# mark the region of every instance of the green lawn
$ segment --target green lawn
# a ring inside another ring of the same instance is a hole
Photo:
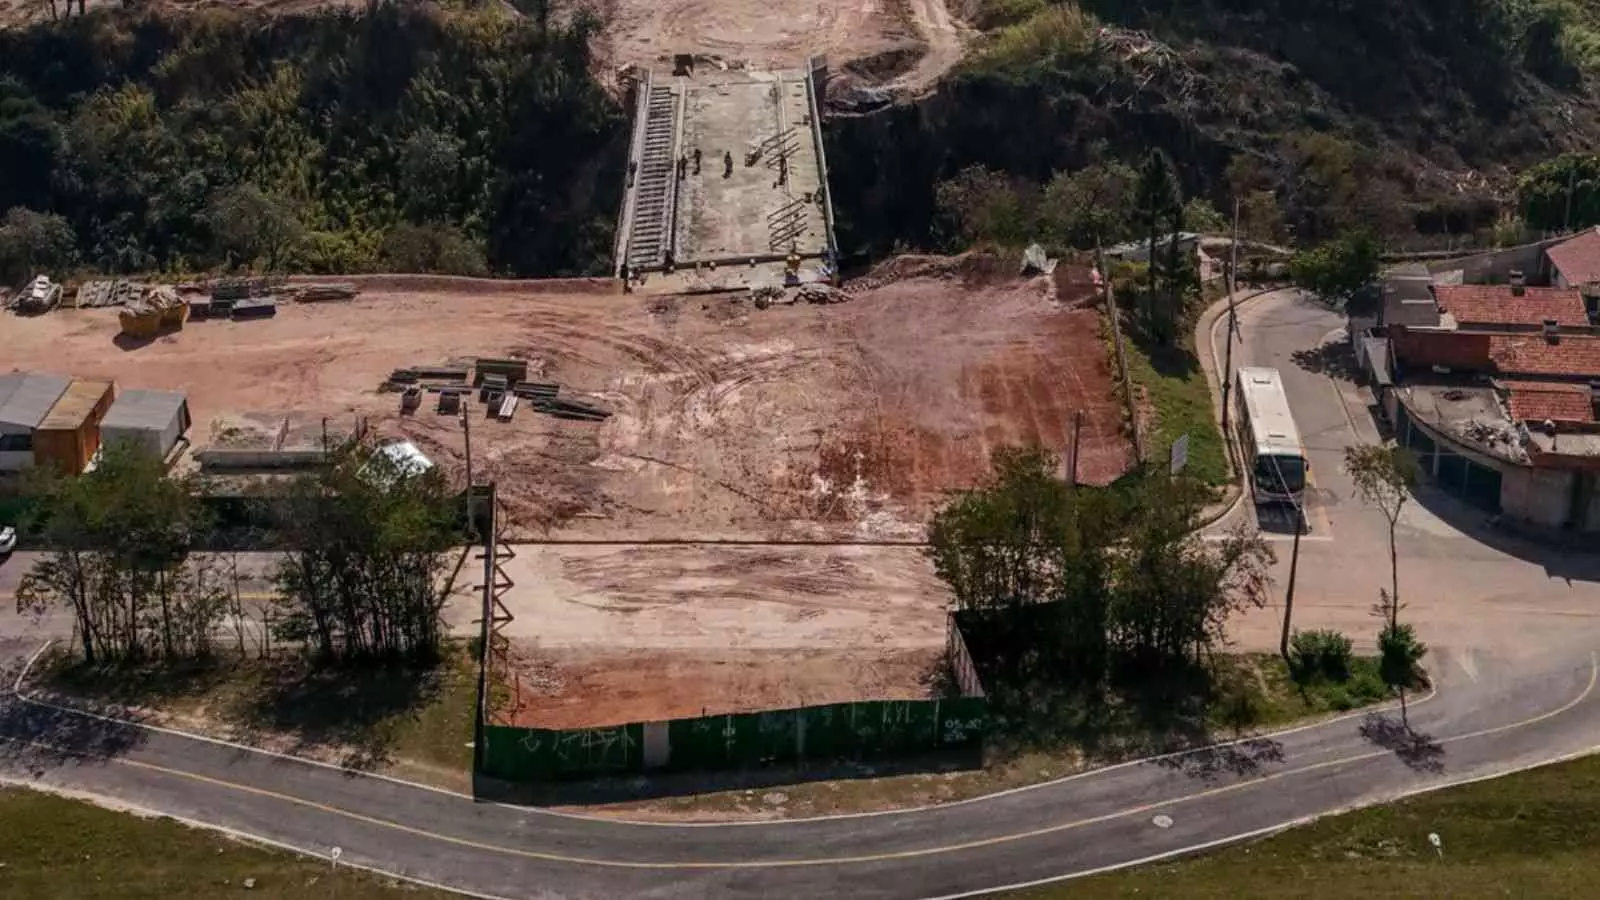
[[[103,809],[90,804],[23,789],[0,789],[0,891],[9,900],[72,898],[76,900],[197,897],[330,898],[334,900],[368,900],[409,898],[444,899],[455,895],[420,888],[346,868],[334,872],[328,863],[241,843],[167,819],[148,819]]]
[[[1146,460],[1164,471],[1172,444],[1183,434],[1189,434],[1187,473],[1206,484],[1221,485],[1227,482],[1226,450],[1213,411],[1210,387],[1196,356],[1191,334],[1185,333],[1180,346],[1165,349],[1141,345],[1133,340],[1126,341],[1129,376],[1140,391],[1138,395],[1149,416],[1144,436]]]
[[[39,674],[43,686],[84,700],[138,707],[182,728],[245,742],[268,742],[275,747],[460,790],[469,788],[476,686],[476,664],[465,642],[450,644],[443,662],[433,667],[382,666],[369,669],[318,668],[296,655],[263,660],[227,654],[201,664],[84,667],[65,655],[51,659]]]
[[[1600,894],[1595,882],[1600,866],[1600,757],[1591,757],[1503,778],[1418,796],[1392,805],[1331,817],[1265,840],[1222,850],[1202,857],[1159,864],[1008,895],[1005,900],[1052,900],[1137,897],[1232,898],[1486,898],[1492,897],[1591,898]],[[1442,858],[1428,845],[1429,832],[1442,836]]]

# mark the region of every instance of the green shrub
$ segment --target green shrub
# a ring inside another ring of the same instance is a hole
[[[1353,653],[1353,645],[1350,639],[1341,633],[1329,628],[1307,631],[1297,631],[1291,640],[1290,657],[1291,671],[1297,682],[1305,683],[1321,679],[1333,682],[1345,682],[1350,678]]]

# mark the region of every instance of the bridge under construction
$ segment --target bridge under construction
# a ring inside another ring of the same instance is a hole
[[[825,77],[825,64],[819,56],[806,69],[765,71],[696,68],[692,61],[681,56],[671,76],[646,71],[637,82],[636,111],[615,254],[615,274],[646,290],[735,290],[758,286],[835,280],[837,256],[819,112],[819,86]]]

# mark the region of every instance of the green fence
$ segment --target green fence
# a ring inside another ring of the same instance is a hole
[[[959,697],[930,700],[857,702],[752,713],[711,716],[592,729],[548,730],[490,725],[484,729],[482,774],[506,781],[526,781],[654,770],[730,769],[809,760],[870,759],[948,748],[974,747],[981,742],[987,726],[987,703],[984,697]]]

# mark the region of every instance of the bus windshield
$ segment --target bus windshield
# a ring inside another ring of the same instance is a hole
[[[1255,469],[1255,477],[1258,488],[1270,492],[1280,494],[1299,494],[1304,490],[1306,483],[1306,467],[1303,458],[1296,456],[1266,454],[1257,457]]]

